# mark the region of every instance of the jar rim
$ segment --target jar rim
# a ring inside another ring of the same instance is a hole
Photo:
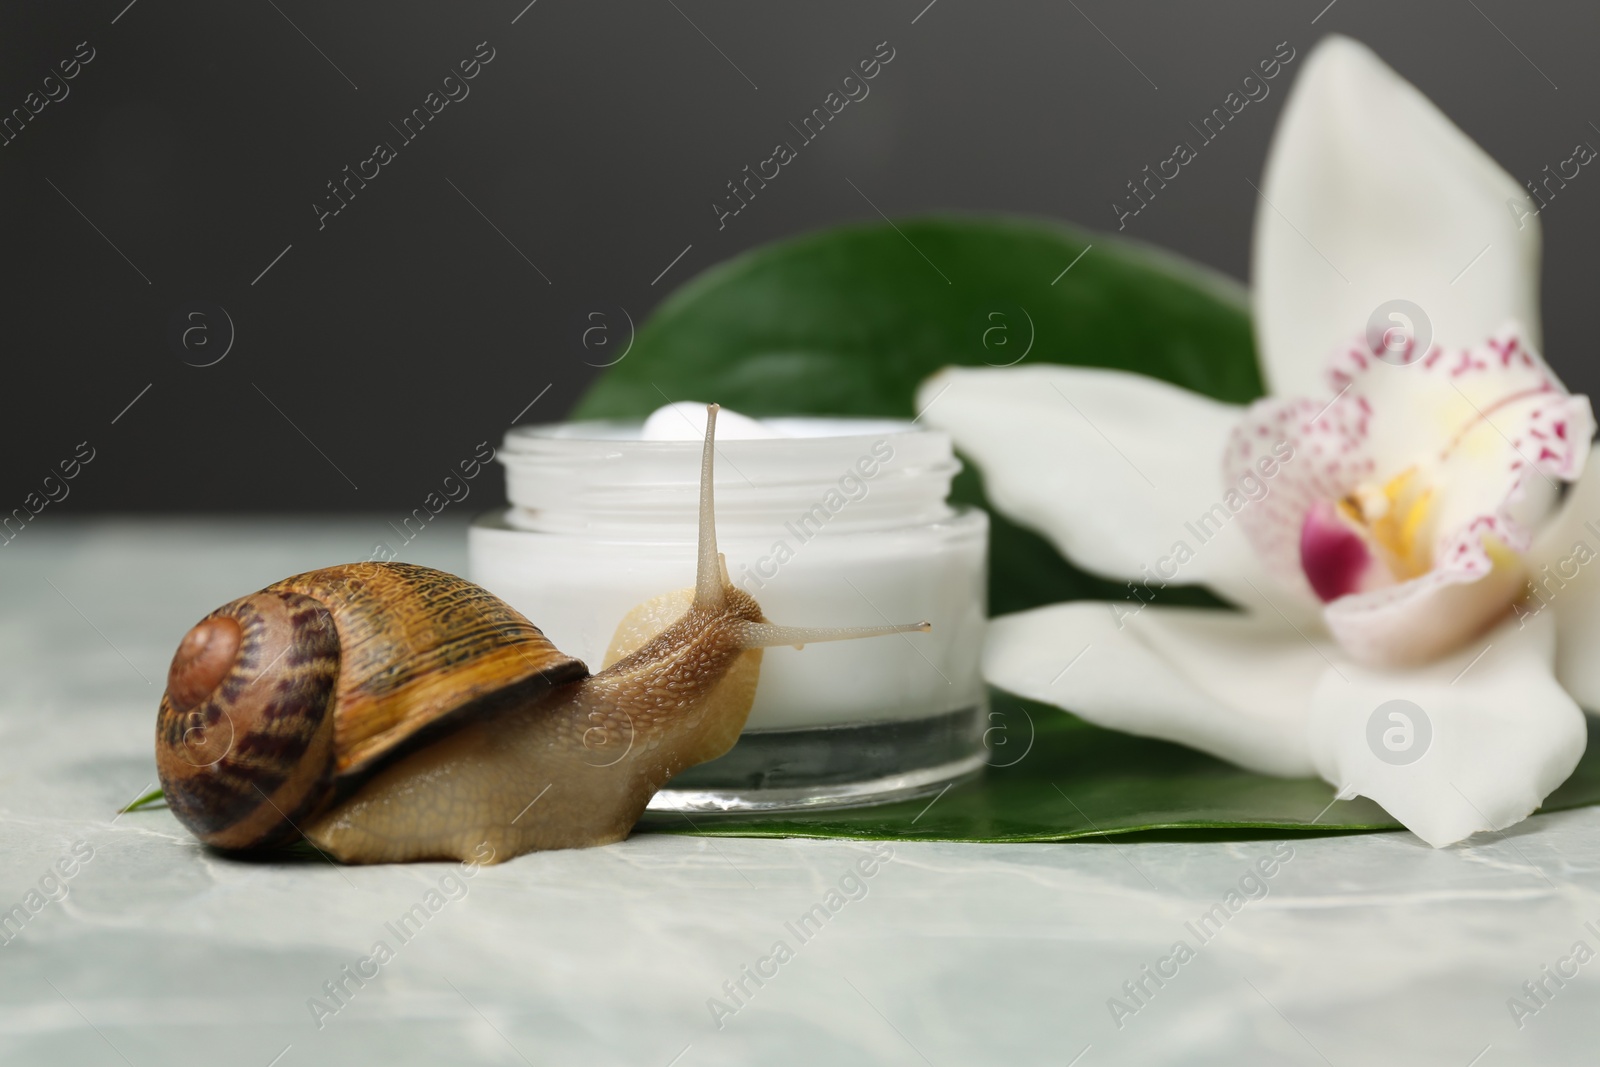
[[[908,421],[877,418],[794,418],[763,420],[790,437],[718,439],[715,479],[719,524],[760,523],[838,496],[852,500],[845,525],[914,522],[949,514],[948,497],[951,481],[960,468],[949,434]],[[531,520],[549,528],[694,522],[698,505],[700,440],[643,440],[641,422],[594,420],[512,428],[498,457],[504,468],[509,502]]]
[[[672,440],[647,440],[640,437],[644,421],[596,419],[511,427],[507,432],[503,447],[505,452],[547,454],[569,443],[577,448],[597,444],[622,446],[647,452],[699,451],[703,443],[698,437]],[[942,431],[917,425],[915,420],[846,416],[782,416],[759,420],[781,434],[773,438],[718,437],[718,447],[752,448],[757,451],[793,445],[798,441],[871,441],[888,435],[903,436],[928,434],[931,438],[946,437]]]

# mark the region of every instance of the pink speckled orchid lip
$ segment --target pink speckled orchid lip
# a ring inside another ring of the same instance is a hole
[[[947,369],[922,387],[915,404],[982,470],[993,507],[1043,535],[1079,567],[1130,585],[1126,602],[1071,601],[990,620],[983,674],[1000,689],[1062,707],[1102,726],[1183,743],[1265,774],[1322,776],[1344,797],[1367,795],[1436,847],[1524,819],[1574,770],[1588,740],[1581,705],[1600,709],[1600,565],[1600,477],[1600,462],[1588,463],[1595,426],[1587,398],[1570,395],[1539,356],[1539,217],[1505,211],[1522,188],[1432,104],[1363,46],[1334,35],[1316,45],[1291,88],[1269,154],[1255,221],[1251,303],[1267,397],[1247,407],[1225,404],[1135,373],[1056,365]],[[1427,746],[1404,755],[1386,750],[1384,710],[1399,703],[1428,718]],[[1203,585],[1239,609],[1233,612],[1169,607],[1162,601],[1168,584]],[[1386,328],[1395,309],[1425,326],[1426,343]]]
[[[1434,345],[1421,359],[1394,365],[1363,341],[1337,353],[1327,374],[1331,400],[1265,398],[1252,406],[1232,434],[1223,465],[1225,482],[1233,483],[1289,444],[1294,459],[1283,463],[1270,498],[1240,513],[1240,522],[1270,573],[1295,595],[1312,594],[1323,603],[1328,630],[1356,661],[1381,666],[1424,662],[1448,652],[1504,614],[1524,586],[1524,559],[1533,533],[1557,503],[1557,485],[1581,475],[1595,424],[1587,398],[1571,396],[1514,325],[1477,347],[1452,351]]]

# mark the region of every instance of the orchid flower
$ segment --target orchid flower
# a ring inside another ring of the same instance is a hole
[[[1246,407],[1224,404],[1135,373],[1065,366],[948,369],[924,384],[917,404],[982,469],[995,507],[1046,536],[1080,567],[1131,584],[1122,604],[1074,601],[992,620],[983,664],[988,681],[1007,691],[1060,706],[1102,726],[1181,742],[1262,773],[1323,776],[1343,798],[1368,795],[1429,844],[1441,846],[1522,820],[1573,771],[1587,743],[1581,704],[1600,708],[1600,658],[1584,654],[1600,640],[1600,581],[1584,568],[1600,539],[1600,473],[1583,474],[1595,427],[1587,397],[1570,395],[1537,352],[1539,230],[1518,184],[1436,108],[1364,46],[1333,36],[1310,55],[1280,118],[1259,197],[1253,255],[1253,311],[1269,396]],[[1202,583],[1240,609],[1234,612],[1162,606],[1162,588]]]

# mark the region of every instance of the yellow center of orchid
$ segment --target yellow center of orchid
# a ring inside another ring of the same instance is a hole
[[[1368,542],[1380,550],[1393,576],[1401,582],[1425,574],[1432,566],[1431,539],[1427,536],[1434,491],[1419,475],[1418,467],[1412,466],[1381,485],[1365,482],[1337,503],[1339,514]]]

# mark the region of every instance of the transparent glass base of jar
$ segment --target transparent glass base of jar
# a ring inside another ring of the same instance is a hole
[[[980,772],[989,757],[983,738],[987,707],[982,704],[931,718],[889,722],[746,732],[726,755],[683,772],[651,799],[647,811],[716,814],[780,813],[878,805],[938,793],[949,784]]]

